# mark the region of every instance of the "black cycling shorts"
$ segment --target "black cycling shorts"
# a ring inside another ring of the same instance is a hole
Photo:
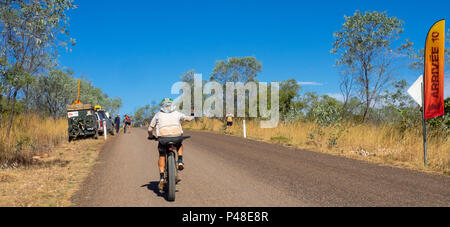
[[[227,126],[232,126],[233,123],[231,122],[227,122]]]
[[[161,156],[165,156],[166,154],[167,145],[169,142],[173,142],[177,150],[179,150],[182,145],[183,137],[181,136],[177,137],[159,137],[158,140],[158,147],[159,155]]]

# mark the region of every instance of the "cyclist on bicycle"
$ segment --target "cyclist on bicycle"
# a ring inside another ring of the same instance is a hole
[[[125,115],[124,121],[123,121],[124,123],[124,133],[126,133],[126,129],[125,128],[126,128],[130,129],[131,127],[130,128],[131,124],[131,120],[128,115]]]
[[[165,147],[161,144],[165,144],[169,141],[174,142],[176,147],[178,151],[178,168],[180,171],[184,169],[184,165],[182,157],[183,153],[182,138],[183,133],[181,123],[181,121],[190,121],[194,119],[193,117],[184,115],[176,110],[176,105],[174,104],[172,99],[164,98],[162,102],[160,111],[154,117],[149,125],[148,130],[149,137],[153,137],[153,133],[158,140],[158,144],[159,158],[158,163],[160,174],[160,178],[159,189],[162,190],[165,182],[164,176],[165,164]]]

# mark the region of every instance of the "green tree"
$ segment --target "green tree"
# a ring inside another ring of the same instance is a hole
[[[143,107],[141,107],[137,110],[135,111],[134,116],[135,124],[137,125],[142,124],[142,126],[146,122],[150,123],[150,122],[159,109],[159,105],[157,105],[155,101],[152,101],[152,103]]]
[[[191,107],[189,108],[193,109],[194,107],[194,83],[195,79],[194,77],[196,73],[194,69],[192,69],[184,73],[180,76],[181,81],[184,82],[188,83],[190,87],[191,91],[190,98],[191,96]],[[182,106],[179,108],[183,108]]]
[[[122,106],[122,99],[119,97],[111,98],[104,94],[103,97],[104,97],[102,102],[101,103],[102,107],[108,112],[109,112],[111,116],[116,115],[119,110]]]
[[[302,106],[300,102],[296,102],[299,97],[301,89],[301,87],[295,79],[290,79],[288,80],[280,82],[279,99],[280,114],[283,119],[291,112],[295,112],[297,115]]]
[[[334,33],[334,40],[331,52],[339,56],[336,62],[336,66],[342,66],[347,68],[347,72],[354,76],[355,85],[358,89],[358,93],[364,105],[362,122],[366,120],[370,109],[374,103],[383,87],[391,80],[393,69],[393,60],[398,57],[400,52],[402,52],[410,47],[411,43],[407,42],[394,49],[392,43],[398,39],[403,30],[403,22],[395,17],[390,17],[384,12],[369,11],[364,14],[357,10],[353,16],[345,16],[345,21],[340,30]]]
[[[388,123],[397,125],[402,131],[415,126],[420,123],[421,116],[419,107],[409,95],[408,96],[407,90],[409,86],[405,80],[400,80],[398,81],[393,81],[390,88],[385,90],[385,94],[381,95],[381,99],[383,106],[376,109],[375,112],[376,117],[375,122],[384,124]]]
[[[32,77],[54,64],[55,54],[53,51],[61,44],[67,44],[65,40],[69,40],[72,44],[76,41],[68,37],[69,35],[67,28],[68,22],[67,11],[76,7],[73,3],[73,0],[3,0],[0,5],[0,22],[1,28],[0,39],[0,52],[2,80],[6,83],[10,92],[12,98],[10,119],[7,132],[7,137],[9,135],[14,115],[16,98],[19,92],[25,90],[26,100],[28,100],[28,89],[33,80]],[[58,40],[63,40],[62,42],[58,42]]]
[[[63,116],[66,111],[66,106],[72,104],[75,99],[76,99],[77,93],[78,80],[73,76],[71,70],[64,71],[62,70],[52,70],[47,75],[39,76],[36,82],[31,87],[30,92],[35,110],[41,113],[47,114],[55,118]],[[80,79],[80,101],[87,104],[97,105],[101,105],[103,109],[112,114],[116,113],[120,108],[122,104],[122,100],[119,97],[115,98],[109,98],[107,94],[103,93],[101,89],[94,87],[92,83],[84,79]]]
[[[217,61],[214,68],[212,73],[211,80],[215,80],[224,85],[227,82],[244,82],[252,81],[256,80],[257,74],[262,72],[262,64],[256,58],[251,56],[252,57],[241,57],[243,58],[236,57],[228,58],[227,61],[221,60]]]
[[[257,75],[262,72],[262,63],[252,56],[247,57],[232,57],[227,59],[227,61],[222,60],[216,61],[210,80],[216,81],[223,85],[224,92],[226,89],[226,83],[229,82],[237,83],[238,82],[246,83],[252,81],[256,81]],[[247,104],[249,100],[248,93],[246,92],[245,96],[245,110],[246,116],[250,112]],[[238,104],[237,99],[237,91],[234,94],[234,101],[235,111],[237,111]],[[226,95],[224,95],[224,105],[226,102]],[[223,108],[224,112],[224,116],[226,113],[226,108]]]
[[[321,126],[328,126],[341,121],[342,117],[340,111],[342,107],[342,103],[335,99],[327,95],[319,95],[313,92],[308,92],[305,96],[304,101],[306,108],[305,107],[306,113],[306,118],[316,123]]]
[[[75,95],[76,97],[76,91],[77,81],[67,73],[61,70],[51,70],[47,76],[42,76],[38,77],[37,82],[32,85],[31,92],[32,99],[34,100],[35,107],[39,112],[48,114],[55,118],[61,117],[66,112],[66,106],[72,103]]]
[[[192,86],[194,85],[194,79],[195,71],[196,70],[192,69],[188,71],[184,73],[182,73],[184,74],[180,76],[181,81],[186,82]]]
[[[94,86],[92,82],[81,78],[80,83],[80,101],[83,103],[88,103],[94,105],[98,105],[102,106],[102,108],[109,112],[113,114],[119,110],[122,104],[122,101],[120,97],[113,98],[109,98],[107,94],[103,93],[102,89]],[[77,84],[73,87],[76,88]],[[75,95],[74,98],[76,97]]]

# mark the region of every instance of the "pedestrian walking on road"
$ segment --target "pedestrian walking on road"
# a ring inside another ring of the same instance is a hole
[[[120,124],[121,122],[120,118],[120,114],[117,114],[116,119],[115,117],[114,123],[116,131],[116,133],[119,133]]]

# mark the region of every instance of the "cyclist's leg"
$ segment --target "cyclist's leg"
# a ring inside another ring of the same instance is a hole
[[[165,166],[165,155],[159,155],[158,164],[160,174],[164,174]]]
[[[164,177],[165,161],[165,156],[160,154],[158,162],[160,177],[160,181],[158,187],[158,188],[161,192],[164,188],[165,179]]]
[[[183,154],[183,145],[181,145],[178,150],[178,156],[182,156]]]
[[[180,144],[178,148],[178,170],[180,170],[180,171],[184,169],[183,154],[183,146],[180,141]]]
[[[183,147],[181,143],[177,148],[177,158],[178,156],[177,167],[178,171],[182,171],[184,169],[184,165],[182,157],[183,153]],[[181,180],[180,175],[178,174],[176,174],[176,183],[178,184]]]
[[[158,149],[159,155],[158,164],[160,176],[160,181],[158,186],[159,190],[163,191],[165,181],[164,177],[165,167],[165,162],[166,160],[164,148],[162,147],[160,143],[158,143]]]
[[[164,173],[165,169],[165,151],[163,146],[159,143],[158,144],[158,150],[159,154],[158,165],[160,174],[163,173]]]

